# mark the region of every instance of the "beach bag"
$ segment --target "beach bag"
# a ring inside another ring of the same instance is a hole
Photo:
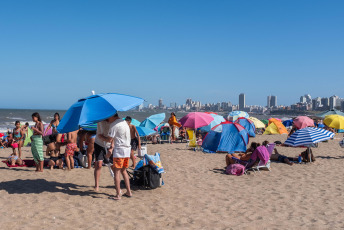
[[[140,186],[146,189],[155,189],[161,186],[162,184],[162,178],[160,173],[159,173],[155,170],[149,165],[146,165],[137,170],[134,171],[133,184],[136,186]]]
[[[140,157],[144,157],[145,154],[146,156],[147,152],[147,146],[141,146],[141,149],[138,149],[138,156]]]
[[[244,174],[245,170],[245,167],[243,165],[239,164],[232,164],[228,165],[226,169],[226,173],[230,175],[235,175],[239,176]]]

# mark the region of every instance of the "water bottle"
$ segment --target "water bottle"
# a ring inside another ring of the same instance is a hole
[[[300,164],[302,161],[301,153],[298,158],[298,163]]]

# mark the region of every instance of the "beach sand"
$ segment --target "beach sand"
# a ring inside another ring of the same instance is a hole
[[[293,166],[273,162],[271,172],[265,171],[259,173],[241,176],[232,176],[224,174],[225,154],[207,154],[186,150],[186,144],[172,144],[148,145],[149,154],[161,153],[162,162],[166,172],[163,176],[165,183],[163,187],[153,190],[133,190],[133,197],[115,201],[108,198],[114,193],[113,180],[106,167],[103,167],[99,192],[93,192],[93,170],[77,169],[70,171],[45,169],[43,173],[35,173],[33,168],[8,168],[4,163],[0,163],[0,202],[1,208],[0,215],[1,229],[198,229],[337,229],[344,228],[344,195],[343,178],[344,152],[338,144],[339,138],[325,143],[320,143],[318,148],[312,149],[317,161],[311,164],[297,164]],[[251,137],[249,142],[256,141],[261,142],[266,139],[271,142],[277,140],[284,141],[286,136],[281,135]],[[277,147],[280,153],[289,156],[297,156],[304,148]],[[0,157],[3,161],[10,153],[12,149],[0,149]],[[31,158],[30,148],[24,148],[24,158]]]

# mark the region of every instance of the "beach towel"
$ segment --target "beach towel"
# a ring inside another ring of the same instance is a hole
[[[12,165],[6,161],[1,161],[4,163],[9,167],[11,168],[18,167],[31,167],[35,165],[33,160],[24,160],[23,159],[24,163],[23,165],[17,165],[19,164]]]
[[[179,124],[175,116],[171,116],[168,121],[169,125],[172,126],[177,126],[178,128],[181,127],[181,126],[180,122]]]
[[[149,154],[144,155],[144,156],[143,160],[139,161],[135,168],[135,170],[137,170],[144,166],[149,165],[157,172],[160,173],[164,173],[164,167],[163,169],[162,164],[160,159],[160,155],[159,153],[155,153],[155,155],[147,155]]]
[[[245,170],[245,166],[244,166],[240,164],[232,164],[228,165],[226,169],[226,173],[230,175],[235,175],[239,176],[244,174]]]
[[[270,155],[266,147],[264,146],[260,146],[256,148],[252,154],[251,159],[254,163],[258,157],[259,158],[263,165],[267,164],[270,158]]]
[[[30,138],[32,138],[31,149],[34,160],[38,163],[38,161],[42,161],[44,160],[43,155],[43,140],[41,136],[39,135],[34,135]]]

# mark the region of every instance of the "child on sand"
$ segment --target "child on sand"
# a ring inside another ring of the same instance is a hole
[[[15,166],[16,164],[21,165],[25,164],[23,163],[25,162],[21,160],[16,154],[12,153],[7,160],[7,161],[11,166]]]
[[[78,130],[75,131],[71,132],[70,131],[67,135],[67,144],[65,152],[65,157],[66,161],[67,169],[70,170],[74,168],[74,161],[73,156],[74,158],[74,152],[77,151],[78,151],[77,142],[77,136]]]
[[[24,134],[22,129],[20,125],[20,121],[16,121],[15,124],[15,128],[13,129],[14,139],[14,140],[16,144],[12,145],[14,152],[16,152],[16,150],[14,149],[18,148],[18,154],[20,159],[21,157],[21,148],[23,144],[23,142]]]

